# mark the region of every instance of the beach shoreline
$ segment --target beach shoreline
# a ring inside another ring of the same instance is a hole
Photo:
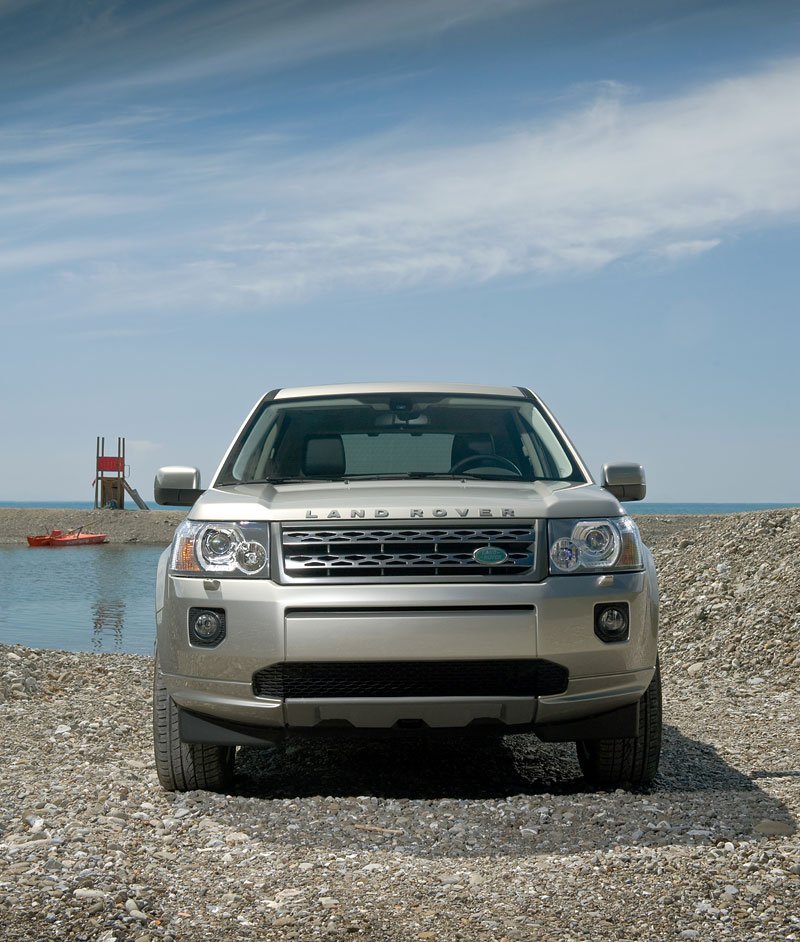
[[[86,509],[43,507],[0,507],[0,544],[26,544],[26,536],[49,533],[53,529],[67,530],[82,527],[87,532],[106,533],[110,544],[136,543],[167,546],[171,540],[175,529],[189,512],[177,509],[163,510],[132,510]],[[731,517],[754,518],[773,511],[749,511],[733,514],[711,515],[677,514],[636,514],[634,508],[627,508],[641,529],[645,543],[656,542],[668,535],[694,529],[711,520]]]
[[[165,546],[169,544],[175,529],[185,516],[185,512],[178,510],[159,511],[57,508],[0,508],[0,544],[25,544],[27,535],[47,534],[54,529],[68,530],[83,527],[85,532],[106,533],[110,544],[139,543]]]

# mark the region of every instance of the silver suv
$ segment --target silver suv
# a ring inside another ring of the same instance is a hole
[[[658,596],[653,558],[618,501],[644,497],[644,473],[638,464],[606,464],[599,486],[545,405],[529,389],[433,384],[374,384],[273,390],[256,405],[227,451],[209,489],[202,492],[196,468],[164,467],[156,475],[155,498],[161,504],[193,506],[158,565],[156,610],[157,636],[154,694],[155,759],[161,784],[168,790],[225,789],[232,785],[236,746],[273,744],[293,735],[535,734],[544,741],[574,741],[586,781],[599,786],[644,786],[657,774],[661,735],[661,699],[657,652]]]

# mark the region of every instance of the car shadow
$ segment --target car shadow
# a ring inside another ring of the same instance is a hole
[[[580,774],[571,745],[539,748],[540,744],[525,741],[529,737],[491,738],[406,738],[394,739],[361,737],[355,740],[306,739],[298,737],[285,744],[266,749],[241,749],[237,761],[237,793],[241,795],[280,798],[300,798],[320,795],[344,797],[363,796],[390,799],[434,800],[446,798],[478,800],[525,793],[577,791]],[[533,752],[536,758],[532,775],[523,758]]]
[[[290,819],[297,802],[315,796],[315,816],[322,815],[312,839],[330,849],[387,846],[415,854],[464,856],[596,850],[620,845],[651,846],[766,839],[753,827],[765,818],[793,831],[795,824],[785,805],[759,788],[754,779],[727,763],[711,745],[684,736],[673,726],[665,726],[660,772],[652,788],[637,794],[592,788],[582,777],[572,744],[543,744],[531,735],[504,739],[329,740],[297,739],[273,749],[242,749],[237,759],[236,794],[254,810],[265,800],[278,801]],[[468,835],[454,842],[426,829],[421,822],[455,817],[469,821]],[[283,833],[282,840],[301,845],[310,839],[302,830]],[[320,825],[328,814],[333,827]]]
[[[298,737],[271,749],[242,748],[237,759],[237,794],[253,797],[298,798],[318,795],[416,799],[497,799],[513,795],[570,794],[596,790],[582,778],[573,744],[544,744],[531,735],[502,738],[492,737],[318,739]],[[741,792],[757,789],[755,781],[726,762],[711,745],[685,737],[673,726],[665,726],[659,775],[649,793],[714,790]]]

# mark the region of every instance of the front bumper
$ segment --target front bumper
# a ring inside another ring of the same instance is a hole
[[[163,604],[157,610],[159,664],[168,691],[183,712],[218,723],[259,731],[268,739],[289,730],[465,729],[480,726],[509,730],[574,723],[636,704],[651,681],[656,663],[657,590],[650,556],[646,571],[606,576],[551,577],[538,583],[290,586],[263,580],[223,579],[216,581],[160,574]],[[495,659],[534,659],[560,665],[569,672],[565,691],[550,696],[301,697],[284,698],[256,696],[252,678],[264,668],[281,663],[337,662],[488,661]],[[206,648],[190,645],[188,630],[189,610],[193,607],[224,608],[228,634],[218,647]],[[593,633],[595,604],[628,602],[631,624],[629,641],[603,644]]]

